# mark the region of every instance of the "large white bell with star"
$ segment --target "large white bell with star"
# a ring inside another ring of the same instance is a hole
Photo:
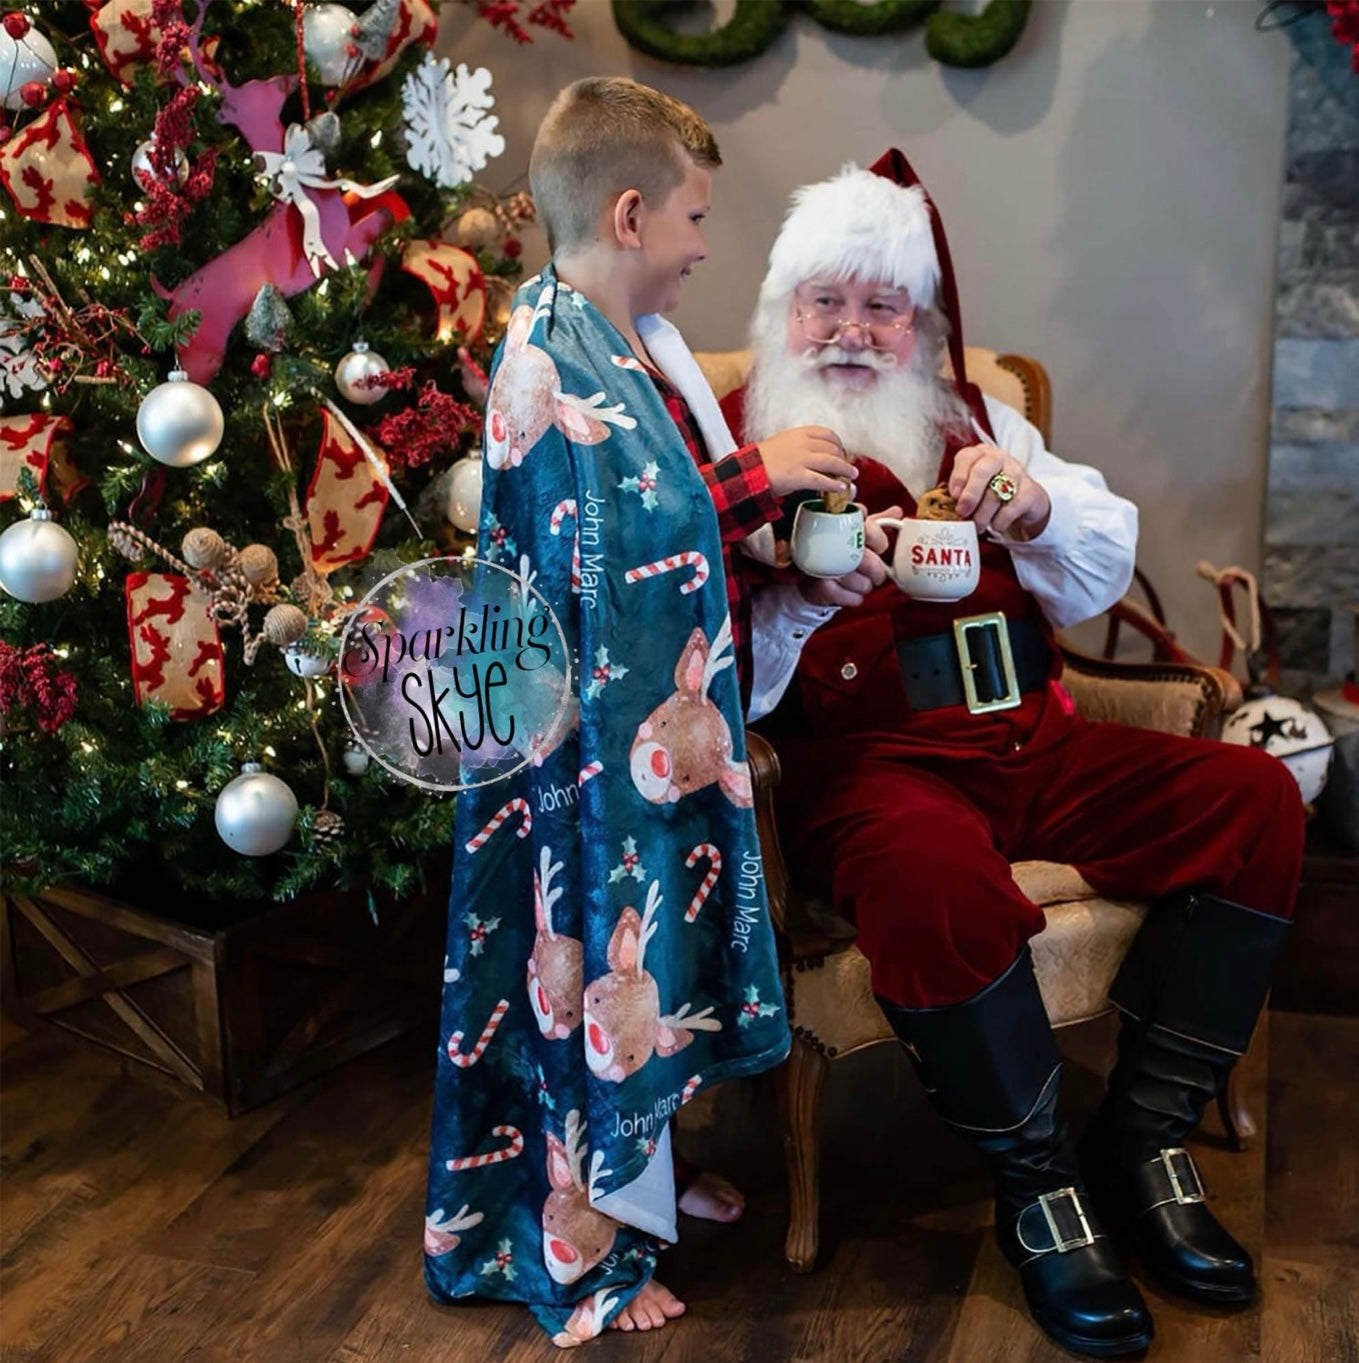
[[[1247,701],[1226,720],[1222,735],[1224,741],[1260,748],[1283,761],[1297,780],[1304,803],[1312,804],[1324,788],[1334,745],[1334,741],[1323,720],[1313,711],[1292,698],[1270,695]]]

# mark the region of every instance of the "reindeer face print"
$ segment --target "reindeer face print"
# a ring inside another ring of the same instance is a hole
[[[606,408],[602,391],[586,399],[562,393],[560,374],[550,354],[528,341],[536,321],[551,306],[553,291],[545,289],[536,309],[524,304],[514,310],[508,327],[501,362],[488,394],[485,421],[485,453],[488,464],[495,469],[519,466],[548,428],[555,425],[575,444],[598,444],[608,438],[610,424],[632,430],[636,420],[623,414],[623,403]]]
[[[663,702],[639,725],[630,753],[630,773],[637,790],[651,803],[667,803],[717,782],[732,803],[748,808],[754,803],[747,764],[732,762],[733,745],[729,725],[708,694],[713,677],[735,660],[725,651],[731,646],[730,621],[728,617],[711,649],[702,630],[694,630],[680,657],[675,670],[676,693]]]
[[[542,852],[540,869],[534,872],[536,934],[534,948],[527,967],[527,987],[531,1007],[543,1037],[565,1040],[582,1019],[583,950],[580,941],[554,932],[551,912],[563,891],[552,885],[553,878],[562,868],[562,862],[552,863],[550,849],[545,847]]]
[[[543,1036],[552,1039],[566,1039],[582,1019],[582,947],[579,941],[565,937],[549,939],[539,937],[528,965],[527,984],[532,1010]]]
[[[687,1002],[672,1016],[662,1016],[656,980],[644,967],[645,950],[657,930],[656,915],[662,900],[657,881],[649,887],[645,914],[640,918],[633,907],[623,909],[606,953],[611,972],[591,983],[585,990],[585,1035],[587,1064],[597,1079],[620,1082],[643,1067],[656,1054],[669,1057],[692,1043],[696,1030],[721,1030],[721,1023],[709,1016],[711,1007],[691,1016]]]
[[[654,1053],[660,1013],[658,988],[653,977],[642,968],[643,935],[654,933],[654,925],[642,922],[634,908],[625,908],[613,933],[607,955],[612,972],[594,981],[585,992],[586,1059],[590,1069],[598,1078],[619,1082],[642,1067]]]
[[[591,1205],[591,1191],[603,1173],[601,1152],[595,1152],[588,1179],[585,1175],[585,1126],[578,1111],[574,1110],[566,1117],[565,1142],[547,1134],[547,1171],[552,1190],[545,1201],[542,1216],[544,1262],[553,1281],[563,1285],[572,1284],[607,1256],[613,1245],[618,1223]]]
[[[532,322],[533,310],[523,305],[515,311],[506,340],[506,351],[488,395],[485,422],[486,439],[485,452],[488,464],[495,469],[518,466],[555,419],[555,394],[560,386],[558,371],[547,353],[526,343]]]

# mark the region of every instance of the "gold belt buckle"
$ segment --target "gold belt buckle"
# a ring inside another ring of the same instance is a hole
[[[1022,698],[1016,673],[1006,617],[1002,612],[993,612],[956,619],[953,623],[953,632],[967,708],[971,714],[982,714],[1014,708],[1020,705]],[[989,626],[996,627],[1002,671],[1006,689],[1003,695],[984,702],[979,700],[974,673],[978,665],[971,658],[967,635],[970,630],[983,628]]]

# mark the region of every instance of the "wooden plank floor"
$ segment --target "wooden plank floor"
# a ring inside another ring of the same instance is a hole
[[[423,1294],[419,1250],[433,1046],[429,1036],[399,1040],[303,1091],[233,1122],[164,1083],[63,1039],[7,1031],[0,1053],[0,1363],[536,1363],[559,1356],[522,1310],[483,1305],[434,1307]],[[899,1055],[883,1047],[837,1063],[827,1095],[822,1266],[808,1278],[788,1273],[780,1256],[786,1205],[772,1095],[765,1079],[729,1086],[685,1109],[685,1151],[738,1179],[751,1198],[747,1218],[734,1229],[688,1222],[661,1275],[691,1303],[687,1319],[649,1336],[610,1336],[590,1346],[594,1358],[655,1363],[1054,1363],[1069,1358],[1029,1326],[1014,1278],[988,1235],[987,1177],[968,1149],[934,1121]],[[1275,1013],[1245,1075],[1256,1113],[1267,1116],[1267,1140],[1245,1156],[1226,1150],[1213,1123],[1195,1141],[1196,1156],[1228,1222],[1261,1257],[1264,1303],[1244,1312],[1196,1311],[1147,1289],[1159,1332],[1148,1358],[1167,1363],[1359,1363],[1359,1020]],[[1062,1037],[1070,1062],[1064,1099],[1077,1125],[1095,1102],[1108,1036],[1102,1024]]]

